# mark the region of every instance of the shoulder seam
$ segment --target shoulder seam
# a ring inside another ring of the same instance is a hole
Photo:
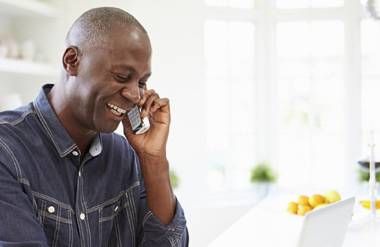
[[[21,169],[19,165],[18,161],[16,157],[8,145],[4,142],[2,138],[0,138],[0,147],[4,147],[3,148],[8,155],[10,156],[13,163],[14,169],[15,167],[17,177],[18,179],[22,177],[21,174]],[[7,165],[6,163],[5,165]]]
[[[8,124],[14,126],[18,124],[24,120],[27,116],[31,114],[35,114],[35,112],[31,109],[25,112],[18,118],[12,121],[0,121],[0,125]]]

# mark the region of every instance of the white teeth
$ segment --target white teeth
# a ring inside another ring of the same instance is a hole
[[[120,115],[122,114],[117,111],[113,109],[111,109],[111,112],[116,115],[118,116],[122,116]]]
[[[111,108],[111,112],[113,109],[116,113],[117,111],[117,114],[125,114],[126,112],[127,111],[117,106],[110,103],[106,104]]]

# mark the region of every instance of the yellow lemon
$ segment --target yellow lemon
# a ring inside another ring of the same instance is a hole
[[[298,198],[298,204],[301,205],[305,205],[310,206],[309,203],[309,197],[304,195],[300,195]]]
[[[326,199],[327,203],[333,203],[341,200],[341,196],[337,191],[333,190],[329,191],[324,195]]]
[[[294,202],[290,202],[288,205],[288,207],[287,211],[293,214],[297,214],[298,208],[298,204]]]
[[[318,205],[325,203],[326,201],[325,197],[319,194],[314,194],[316,195],[312,195],[309,199],[309,203],[311,207],[312,206],[313,208],[317,206]]]
[[[312,208],[310,206],[306,205],[298,205],[298,207],[297,214],[303,216],[308,212],[312,210]]]
[[[364,200],[360,201],[360,204],[365,208],[369,209],[370,207],[370,201],[368,200]]]
[[[328,205],[328,203],[323,203],[318,205],[313,209],[317,209],[322,208]]]
[[[369,200],[364,200],[360,201],[360,204],[365,208],[370,209],[371,207],[371,201]],[[376,200],[376,209],[380,209],[380,200]]]

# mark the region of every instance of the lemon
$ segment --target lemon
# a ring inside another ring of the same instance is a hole
[[[360,204],[365,208],[370,209],[371,207],[371,201],[369,200],[364,200],[360,201]],[[376,200],[376,209],[380,209],[380,200]]]
[[[312,206],[313,208],[321,204],[324,204],[326,201],[325,197],[319,194],[314,194],[316,195],[312,195],[309,199],[309,203],[311,207]]]
[[[300,195],[298,198],[298,204],[301,205],[305,205],[310,206],[309,203],[309,197],[304,195]]]
[[[288,208],[287,210],[288,212],[293,214],[297,214],[298,208],[298,204],[295,202],[291,202],[288,204]]]
[[[333,190],[329,191],[324,195],[326,199],[327,203],[333,203],[341,200],[341,196],[337,191]]]
[[[328,205],[328,203],[323,203],[318,205],[313,209],[317,209],[322,208]]]
[[[306,205],[298,205],[298,207],[297,214],[303,216],[308,212],[312,210],[312,208],[310,206]]]

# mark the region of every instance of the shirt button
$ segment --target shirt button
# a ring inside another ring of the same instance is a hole
[[[54,213],[55,212],[55,208],[53,206],[49,206],[48,209],[47,209],[49,213]]]
[[[115,206],[114,211],[117,212],[118,208],[118,206]]]
[[[79,154],[79,152],[75,150],[71,153],[75,156],[78,156]]]
[[[80,214],[80,219],[83,220],[85,219],[85,214],[83,213]]]
[[[81,177],[81,171],[79,171],[78,174],[79,177]]]

